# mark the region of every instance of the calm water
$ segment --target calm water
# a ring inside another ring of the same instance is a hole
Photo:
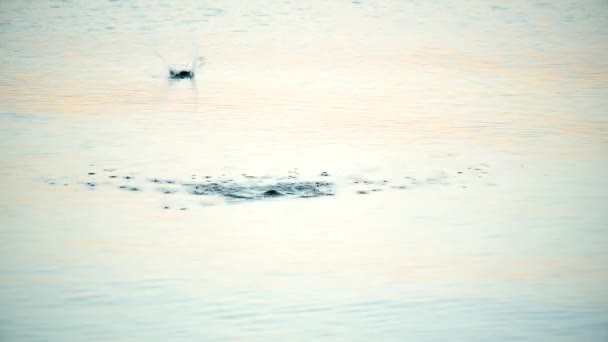
[[[607,341],[608,335],[608,5],[605,1],[262,1],[156,2],[42,1],[1,1],[0,8],[0,341],[160,340],[241,341],[303,340],[382,341],[428,340],[465,341]],[[205,58],[195,80],[167,81],[167,68],[157,53],[173,64],[189,63],[195,55]],[[327,182],[329,191],[313,198],[299,198],[314,182]],[[192,194],[211,183],[225,185],[211,193]],[[260,192],[281,186],[285,196],[262,196]],[[253,194],[254,200],[232,195]]]

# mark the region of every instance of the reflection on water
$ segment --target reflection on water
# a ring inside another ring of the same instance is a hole
[[[158,1],[143,3],[70,1],[4,2],[0,5],[0,151],[0,238],[0,340],[319,340],[606,340],[608,336],[606,176],[608,124],[604,113],[608,105],[608,6],[602,1],[513,2],[508,4],[471,1],[465,3],[402,1],[267,2],[217,1]],[[194,79],[168,80],[167,64],[188,64],[197,53],[206,61]]]

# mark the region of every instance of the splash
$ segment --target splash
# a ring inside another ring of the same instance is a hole
[[[196,75],[197,71],[197,67],[204,64],[204,58],[198,57],[197,48],[193,46],[193,56],[190,64],[184,64],[180,65],[172,64],[168,63],[166,59],[155,50],[155,54],[163,61],[165,68],[167,68],[169,73],[168,75],[169,79],[175,80],[188,79],[194,79]]]

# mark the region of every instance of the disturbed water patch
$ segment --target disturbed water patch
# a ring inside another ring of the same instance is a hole
[[[246,184],[236,182],[231,180],[226,182],[188,183],[181,184],[185,187],[187,192],[193,195],[218,195],[233,199],[240,199],[251,200],[285,196],[290,197],[298,197],[305,198],[310,197],[331,196],[335,194],[335,184],[332,182],[308,181],[287,181],[279,180],[275,182],[251,183]]]
[[[113,189],[126,192],[139,193],[153,193],[164,198],[197,198],[201,206],[215,205],[219,202],[229,203],[251,201],[303,198],[313,198],[333,196],[338,192],[359,195],[368,195],[388,190],[411,190],[422,187],[441,186],[454,186],[465,189],[474,184],[478,184],[482,177],[486,186],[493,186],[497,184],[487,181],[489,165],[483,163],[450,171],[438,171],[426,176],[404,175],[390,178],[358,176],[341,177],[338,182],[335,177],[326,170],[307,177],[301,176],[297,169],[289,170],[285,176],[258,176],[247,174],[229,177],[225,175],[217,176],[192,174],[187,180],[175,178],[144,177],[130,173],[120,173],[114,168],[97,169],[88,171],[81,180],[71,181],[65,178],[43,178],[42,181],[49,185],[67,187],[74,184],[92,191],[100,189]],[[165,203],[160,208],[169,209],[188,210],[182,205],[169,205]]]

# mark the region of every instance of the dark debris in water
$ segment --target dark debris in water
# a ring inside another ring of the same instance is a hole
[[[177,182],[176,180],[170,179],[164,179],[154,178],[149,180],[150,182],[160,184],[176,184]]]
[[[118,187],[119,189],[126,190],[134,192],[138,192],[143,190],[138,187],[125,185],[122,185]]]
[[[178,70],[170,69],[170,73],[169,75],[170,79],[176,80],[183,79],[193,79],[195,75],[193,70]]]
[[[283,196],[283,193],[280,192],[276,190],[272,189],[263,193],[263,196],[266,197],[276,197]]]

